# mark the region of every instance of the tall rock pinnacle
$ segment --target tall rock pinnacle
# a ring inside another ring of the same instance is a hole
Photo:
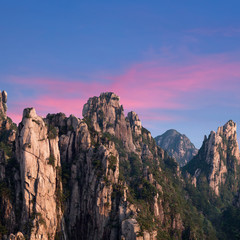
[[[231,119],[223,126],[218,128],[217,132],[212,131],[207,139],[206,136],[203,144],[197,155],[186,167],[187,171],[191,173],[195,177],[196,181],[201,178],[202,174],[206,175],[209,185],[216,195],[219,195],[223,186],[227,183],[232,188],[237,188],[234,183],[238,181],[231,182],[228,178],[231,174],[234,179],[239,178],[237,171],[239,164],[240,166],[239,146],[238,146],[236,130],[237,128],[236,124]]]
[[[6,119],[7,115],[6,117],[7,107],[7,92],[5,91],[1,92],[0,90],[0,112],[1,118]]]
[[[96,132],[107,132],[122,140],[125,147],[130,151],[134,151],[135,149],[132,139],[131,129],[129,121],[126,121],[125,119],[123,107],[119,102],[120,98],[115,94],[111,92],[101,93],[100,97],[96,97],[90,98],[84,106],[82,114],[87,121],[91,121],[93,127]]]

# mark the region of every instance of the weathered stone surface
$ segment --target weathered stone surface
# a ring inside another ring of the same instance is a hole
[[[199,178],[203,174],[207,174],[207,179],[210,187],[215,193],[218,197],[220,194],[220,187],[225,185],[226,179],[229,175],[229,172],[234,173],[236,179],[237,177],[237,168],[240,164],[239,148],[237,140],[236,128],[236,124],[231,119],[223,126],[218,128],[217,132],[212,131],[207,139],[206,135],[203,144],[199,153],[193,161],[200,161],[198,165],[205,166],[204,168],[198,167],[191,170],[192,172],[194,169],[194,174],[192,179],[192,183],[196,186]],[[191,162],[190,162],[188,167],[191,166]],[[234,186],[234,183],[231,184]]]
[[[135,112],[132,111],[128,113],[128,117],[130,124],[130,125],[132,128],[133,135],[134,133],[137,137],[138,136],[142,134],[142,125],[140,120],[138,116]]]
[[[0,130],[7,127],[6,126],[6,124],[8,128],[9,125],[7,119],[7,94],[4,90],[2,93],[0,90]]]
[[[7,239],[10,240],[25,240],[24,235],[20,232],[18,232],[18,233],[14,235],[15,234],[10,234],[9,238]]]
[[[1,117],[5,119],[6,119],[7,105],[7,92],[5,91],[1,92],[0,90],[0,109]]]
[[[174,186],[181,177],[175,161],[168,157],[165,151],[159,148],[152,137],[150,132],[143,127],[136,113],[131,112],[125,118],[123,108],[120,104],[118,96],[113,93],[103,93],[98,97],[90,98],[84,107],[82,120],[73,116],[67,117],[62,113],[50,114],[44,119],[38,116],[35,110],[31,108],[24,110],[22,121],[19,125],[15,140],[14,134],[8,136],[8,142],[12,144],[17,161],[13,169],[13,181],[16,186],[16,198],[13,203],[7,197],[1,210],[6,210],[4,221],[15,227],[7,230],[12,233],[20,231],[29,239],[48,239],[113,240],[119,239],[132,240],[157,240],[159,228],[169,238],[180,239],[185,228],[183,217],[171,199],[177,195]],[[0,151],[0,179],[6,179],[6,161],[5,153]],[[17,219],[16,211],[21,216],[21,220]],[[178,201],[185,200],[179,194]],[[17,235],[10,235],[15,240]],[[19,164],[19,171],[16,170]],[[15,210],[18,205],[18,211]]]
[[[135,149],[132,138],[132,134],[129,122],[125,120],[122,104],[121,106],[119,102],[119,97],[115,94],[110,92],[108,93],[101,93],[100,97],[96,97],[90,98],[84,106],[82,114],[84,118],[91,122],[93,126],[95,131],[100,132],[108,132],[118,138],[122,140],[124,147],[129,151],[134,151]]]
[[[37,116],[35,109],[31,108],[32,109],[25,109],[23,115],[23,119],[19,127],[16,143],[16,155],[20,165],[22,184],[23,201],[22,220],[22,226],[26,228],[27,226],[30,239],[54,239],[55,234],[58,222],[58,216],[61,216],[61,211],[57,205],[57,188],[56,184],[57,178],[57,169],[60,165],[60,155],[58,145],[58,136],[50,139],[49,136],[48,129],[41,117]]]
[[[228,170],[227,160],[231,156],[236,158],[236,162],[233,164],[239,164],[239,148],[237,140],[236,129],[236,124],[232,121],[230,121],[223,126],[218,128],[217,133],[213,131],[211,132],[206,148],[207,149],[206,154],[206,159],[207,163],[211,164],[212,170],[209,175],[209,182],[210,186],[214,191],[219,196],[219,189],[220,185],[225,183],[226,177]],[[230,156],[228,153],[230,150]]]
[[[140,228],[138,222],[137,223],[136,219],[127,219],[122,222],[122,239],[129,240],[134,240],[138,239],[139,240],[144,239],[141,237],[137,237],[137,233],[140,232]]]

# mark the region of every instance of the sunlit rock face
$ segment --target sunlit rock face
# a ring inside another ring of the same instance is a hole
[[[196,183],[203,173],[207,176],[207,179],[210,187],[218,197],[221,193],[221,189],[226,183],[231,185],[233,191],[236,191],[239,176],[238,167],[240,164],[239,147],[238,145],[236,129],[237,129],[236,123],[230,120],[223,126],[218,128],[217,132],[212,131],[209,136],[210,137],[205,137],[203,144],[198,154],[188,166],[186,166],[187,170],[192,173]],[[229,178],[231,175],[232,181],[233,182],[229,182]]]
[[[38,116],[34,108],[26,108],[23,113],[23,118],[18,128],[6,117],[7,124],[0,131],[1,140],[0,145],[0,227],[0,239],[10,239],[53,240],[57,239],[102,240],[139,240],[180,239],[187,236],[191,239],[206,239],[211,228],[211,224],[201,227],[207,220],[204,215],[193,206],[185,189],[185,182],[181,175],[179,164],[163,150],[157,146],[149,131],[143,127],[139,118],[135,112],[130,112],[125,116],[119,98],[116,94],[107,92],[89,99],[83,110],[83,120],[71,115],[67,117],[63,113],[49,114],[44,118]]]
[[[58,223],[61,216],[61,210],[58,205],[57,192],[62,190],[61,189],[57,182],[61,180],[58,179],[57,172],[60,165],[60,153],[58,145],[59,140],[57,135],[51,135],[43,119],[37,115],[35,109],[31,108],[32,109],[25,109],[23,115],[23,119],[19,126],[16,141],[16,154],[20,167],[23,199],[22,214],[22,226],[27,228],[27,232],[30,239],[46,239],[54,237],[56,232]]]
[[[92,124],[95,131],[100,132],[107,132],[122,140],[125,148],[130,151],[134,151],[135,147],[132,140],[132,134],[130,126],[129,121],[126,121],[124,114],[123,107],[120,103],[120,98],[114,93],[109,92],[107,93],[101,93],[100,97],[96,97],[90,98],[86,104],[84,105],[82,114],[85,119],[91,121]]]
[[[1,92],[0,90],[0,111],[1,117],[6,119],[7,115],[6,116],[7,108],[7,92],[5,91]]]

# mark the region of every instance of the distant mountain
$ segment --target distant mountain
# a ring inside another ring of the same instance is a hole
[[[184,166],[185,165],[197,154],[198,150],[198,149],[195,148],[194,144],[190,141],[188,137],[187,137],[183,134],[181,134],[177,131],[173,129],[170,129],[163,134],[155,138],[157,145],[167,151],[170,156],[176,159],[180,166]]]

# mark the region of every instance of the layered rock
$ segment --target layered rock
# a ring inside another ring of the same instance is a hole
[[[180,134],[180,133],[173,129],[167,131],[163,134],[156,137],[155,138],[157,145],[167,151],[170,156],[176,159],[179,164],[181,167],[185,165],[196,155],[198,151],[190,140],[184,134]]]
[[[69,197],[65,206],[64,222],[68,222],[68,226],[65,227],[67,239],[136,239],[141,240],[152,239],[156,239],[157,234],[157,230],[143,230],[137,219],[144,215],[144,209],[140,206],[134,205],[127,200],[129,193],[126,183],[119,179],[120,167],[119,169],[120,159],[125,162],[132,161],[139,165],[139,169],[133,171],[144,171],[146,176],[146,183],[153,184],[162,191],[161,187],[147,170],[143,168],[143,163],[148,164],[155,161],[157,164],[159,152],[162,158],[164,153],[159,150],[150,134],[147,130],[142,128],[141,123],[136,113],[130,112],[127,118],[125,118],[122,107],[119,102],[119,97],[112,93],[105,93],[98,97],[90,98],[84,108],[83,113],[84,119],[59,121],[58,118],[63,118],[63,116],[50,116],[45,120],[50,124],[57,126],[61,121],[61,128],[67,129],[60,137],[59,143],[60,147],[63,172],[67,173],[63,179],[65,183],[63,188],[71,188],[70,192],[66,193]],[[157,194],[155,198],[155,213],[151,221],[154,221],[154,218],[161,219],[162,223],[172,221],[167,214],[164,216],[161,197]],[[181,218],[177,217],[173,219],[172,227],[180,232],[183,230]],[[74,125],[64,126],[63,122],[79,123]],[[139,183],[139,190],[142,191],[141,183]],[[160,167],[158,162],[158,167],[160,172]]]
[[[132,141],[132,134],[129,122],[125,120],[124,112],[123,111],[123,106],[119,103],[120,98],[115,94],[110,92],[108,93],[101,93],[100,97],[96,97],[90,98],[86,104],[84,105],[82,115],[86,120],[90,120],[93,127],[96,132],[107,132],[113,135],[117,138],[122,140],[125,148],[129,151],[134,151],[135,147]]]
[[[19,167],[16,161],[14,150],[15,148],[15,144],[16,126],[8,116],[7,118],[7,94],[5,91],[1,92],[0,90],[0,207],[1,205],[0,214],[0,238],[6,238],[5,234],[9,231],[10,232],[14,232],[17,227],[19,218],[17,213],[20,207],[20,174]]]
[[[237,180],[239,178],[238,173],[238,167],[240,164],[239,148],[237,140],[236,125],[231,119],[223,126],[218,128],[217,132],[212,131],[208,138],[205,137],[202,147],[198,154],[189,164],[186,168],[193,176],[195,182],[197,183],[197,181],[202,174],[206,174],[210,188],[214,191],[216,195],[220,196],[220,188],[225,185],[227,179],[232,175],[233,179]],[[231,183],[233,188],[237,188],[236,184],[239,181],[235,181]],[[238,189],[233,189],[234,192]]]
[[[54,239],[59,222],[59,216],[61,219],[61,210],[58,205],[59,197],[61,190],[61,185],[58,186],[57,170],[60,166],[60,154],[58,146],[58,138],[57,134],[54,134],[55,129],[48,129],[48,128],[41,117],[37,116],[35,109],[31,108],[32,109],[25,109],[23,115],[23,119],[19,126],[16,142],[16,155],[20,166],[22,185],[23,204],[22,211],[21,223],[23,231],[29,235],[29,239]]]
[[[6,119],[7,117],[6,113],[7,111],[7,92],[5,91],[1,92],[0,90],[0,112],[1,118]]]
[[[169,157],[166,152],[157,146],[149,131],[143,127],[137,114],[132,111],[125,116],[118,96],[113,93],[103,93],[98,97],[90,98],[83,108],[83,120],[74,116],[66,117],[63,113],[55,114],[50,114],[44,119],[38,116],[33,108],[24,109],[22,122],[18,126],[17,137],[12,149],[15,157],[13,176],[15,198],[13,202],[8,198],[8,202],[2,210],[12,214],[5,213],[5,220],[1,224],[11,223],[12,228],[6,228],[6,231],[13,239],[22,234],[13,234],[21,231],[27,239],[70,239],[113,240],[117,239],[131,240],[180,239],[186,230],[189,236],[198,236],[191,224],[202,224],[202,214],[199,223],[195,223],[180,209],[180,203],[186,206],[185,212],[190,211],[185,196],[181,177],[175,160]],[[3,157],[0,156],[0,179],[7,179],[5,151],[3,149]],[[204,239],[205,234],[199,226],[200,239]],[[196,217],[200,215],[195,210],[191,208],[191,214]]]

